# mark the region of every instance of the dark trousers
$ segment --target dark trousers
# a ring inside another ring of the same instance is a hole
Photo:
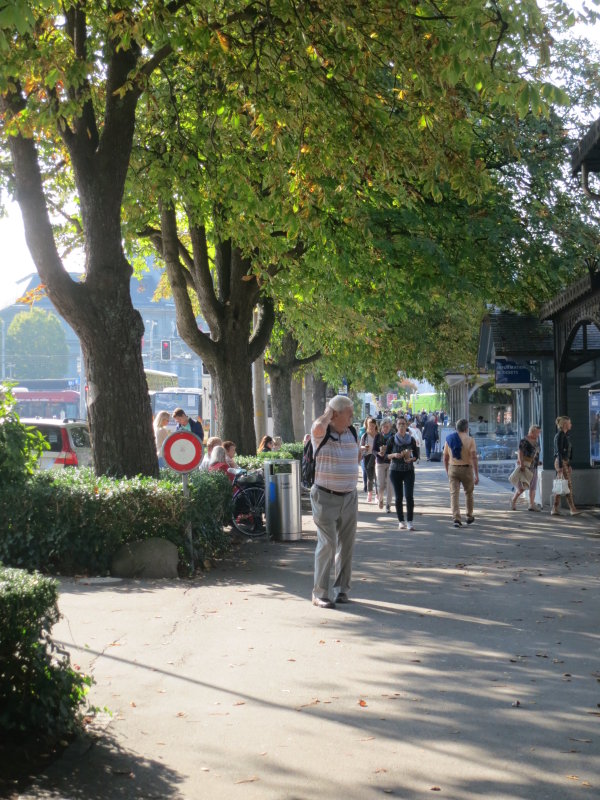
[[[413,521],[414,503],[414,492],[415,474],[414,470],[407,471],[391,470],[390,471],[390,478],[394,489],[397,515],[399,522],[404,522],[403,509],[403,494],[406,498],[407,521]]]
[[[425,439],[426,451],[426,455],[427,459],[429,459],[431,454],[435,449],[436,441],[438,440],[432,439]]]
[[[362,462],[363,466],[363,473],[364,487],[365,491],[372,492],[374,487],[376,458],[375,460],[375,455],[369,454],[363,458]]]

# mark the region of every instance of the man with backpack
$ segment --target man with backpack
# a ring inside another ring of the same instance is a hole
[[[313,516],[317,529],[317,544],[315,554],[315,571],[312,598],[313,605],[322,608],[334,608],[336,603],[347,603],[351,583],[352,559],[357,523],[358,502],[357,483],[357,466],[361,460],[357,434],[352,424],[353,414],[353,403],[347,396],[337,395],[329,401],[326,412],[312,423],[311,442],[314,455],[314,482],[311,489],[311,503]],[[329,588],[331,568],[335,564],[333,589],[336,593],[335,602],[330,598]]]

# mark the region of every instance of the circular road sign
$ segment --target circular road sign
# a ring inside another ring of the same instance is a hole
[[[165,441],[163,447],[163,456],[168,466],[175,471],[182,473],[190,472],[197,468],[200,464],[202,459],[202,442],[196,435],[187,431],[177,431],[169,436]]]

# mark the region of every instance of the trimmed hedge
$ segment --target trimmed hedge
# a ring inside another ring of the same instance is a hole
[[[68,654],[57,650],[50,637],[50,630],[59,618],[57,603],[58,590],[56,581],[43,577],[39,573],[29,574],[22,570],[4,568],[0,563],[0,713],[0,755],[23,744],[31,745],[42,744],[53,745],[64,736],[73,733],[81,722],[81,708],[92,680],[71,668]]]
[[[273,452],[264,452],[249,456],[244,456],[236,455],[236,462],[239,466],[249,470],[257,469],[261,469],[265,460],[274,459],[302,460],[303,450],[304,446],[302,442],[295,442],[293,443],[283,443],[279,451]]]
[[[232,493],[228,477],[218,473],[196,472],[189,476],[190,496],[187,501],[183,494],[181,477],[171,474],[163,475],[160,480],[149,478],[117,479],[96,476],[90,469],[39,472],[21,485],[5,485],[0,488],[0,517],[4,522],[0,535],[0,561],[12,566],[58,574],[92,573],[103,574],[108,572],[112,556],[122,543],[156,536],[170,540],[178,546],[182,563],[189,563],[189,550],[186,532],[187,521],[191,518],[195,561],[224,554],[230,547],[230,538],[222,531],[231,514]]]

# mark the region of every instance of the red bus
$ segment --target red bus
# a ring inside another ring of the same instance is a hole
[[[80,419],[80,393],[72,390],[52,391],[30,391],[20,387],[15,387],[12,392],[17,402],[17,412],[20,417],[27,418],[41,417],[49,419],[53,418],[60,419]]]

